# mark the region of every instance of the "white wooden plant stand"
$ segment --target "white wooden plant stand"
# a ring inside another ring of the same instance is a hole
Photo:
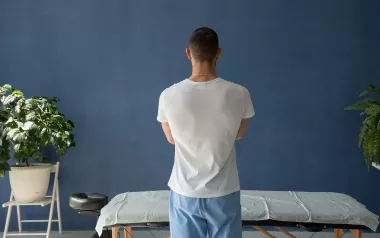
[[[59,166],[59,162],[52,166],[51,173],[54,173],[54,181],[52,194],[51,196],[47,196],[42,200],[38,202],[28,203],[20,203],[14,200],[13,194],[11,193],[9,202],[7,202],[2,205],[4,208],[8,206],[8,209],[3,237],[4,238],[12,236],[28,236],[37,235],[46,236],[46,238],[50,238],[51,226],[52,222],[58,222],[59,231],[60,235],[62,232],[61,217],[60,206],[59,191],[58,180]],[[39,206],[44,207],[50,204],[49,220],[21,220],[21,211],[20,206]],[[35,232],[22,232],[22,223],[30,223],[39,222],[48,223],[46,233],[40,232],[39,233]],[[17,211],[18,222],[18,226],[19,232],[8,232],[12,210],[13,207],[16,207]],[[57,219],[53,219],[53,213],[55,200],[57,205]]]

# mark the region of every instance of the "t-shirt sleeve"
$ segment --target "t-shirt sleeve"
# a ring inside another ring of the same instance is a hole
[[[242,87],[243,95],[243,113],[242,117],[245,119],[253,117],[255,114],[254,108],[253,105],[249,91],[244,87]]]
[[[163,91],[160,96],[159,98],[158,113],[157,120],[162,123],[166,122],[168,121],[166,115],[166,108],[165,95],[165,91]]]

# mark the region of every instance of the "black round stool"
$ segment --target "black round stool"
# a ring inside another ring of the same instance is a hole
[[[104,206],[108,204],[108,198],[106,195],[95,193],[75,193],[70,196],[69,201],[69,206],[75,210],[80,214],[83,215],[98,216],[100,215],[100,211]],[[112,237],[112,232],[108,229],[107,232],[103,232],[101,237],[100,238],[108,238]],[[99,237],[97,233],[96,233],[91,237],[94,238],[99,238]]]

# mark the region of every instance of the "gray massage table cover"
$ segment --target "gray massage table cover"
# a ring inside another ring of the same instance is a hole
[[[375,232],[379,223],[378,216],[366,209],[366,207],[348,195],[338,193],[316,192],[266,191],[247,191],[243,190],[241,193],[242,217],[243,221],[273,220],[291,222],[321,223],[326,224],[339,224],[362,225],[368,227]],[[96,226],[96,230],[100,236],[104,227],[107,227],[119,224],[135,224],[144,223],[169,222],[169,191],[148,191],[144,192],[129,192],[117,195],[102,209]]]

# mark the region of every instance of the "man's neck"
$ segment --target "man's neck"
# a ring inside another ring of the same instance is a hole
[[[190,78],[189,79],[195,82],[206,82],[214,79],[217,78],[216,70],[216,66],[215,62],[193,62],[192,65],[192,74]]]

